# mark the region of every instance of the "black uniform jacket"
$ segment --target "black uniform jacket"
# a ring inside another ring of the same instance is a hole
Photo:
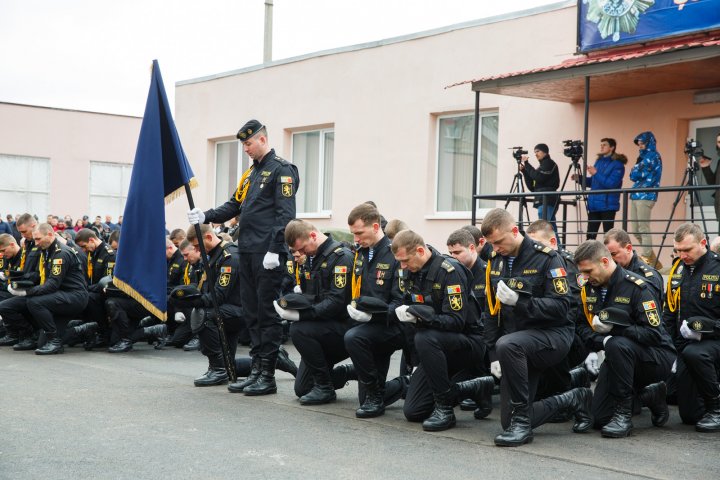
[[[368,296],[377,298],[389,304],[387,314],[377,313],[372,315],[372,321],[381,321],[385,322],[398,321],[394,310],[403,303],[403,294],[400,288],[399,265],[392,252],[390,239],[385,236],[373,247],[373,260],[368,261],[369,248],[360,248],[357,253],[353,268],[354,279],[360,278],[360,296]]]
[[[284,240],[284,228],[296,215],[295,195],[299,186],[299,178],[297,167],[276,155],[273,148],[261,161],[254,161],[254,168],[249,177],[250,183],[246,197],[242,204],[237,199],[237,192],[223,205],[205,212],[205,223],[222,223],[240,214],[238,244],[239,251],[244,253],[287,252]]]
[[[77,291],[87,292],[86,281],[76,254],[68,247],[55,240],[42,254],[43,266],[45,274],[45,281],[42,285],[37,285],[27,290],[27,296],[37,296],[44,295],[60,291],[70,292]],[[37,258],[41,260],[41,254]]]
[[[199,301],[200,305],[207,308],[212,307],[213,303],[210,288],[214,288],[218,306],[229,305],[234,305],[240,308],[242,304],[240,297],[240,290],[237,285],[239,277],[239,266],[240,262],[237,246],[233,243],[223,241],[214,247],[208,254],[209,258],[208,267],[214,274],[214,285],[211,285],[203,276],[201,289],[202,295]]]
[[[655,269],[646,263],[633,251],[633,257],[629,265],[625,269],[641,277],[648,283],[650,287],[654,288],[661,299],[664,293],[663,279],[660,273]]]
[[[106,242],[101,242],[94,251],[89,253],[87,259],[92,266],[92,277],[88,276],[87,266],[84,270],[88,283],[88,290],[91,292],[102,292],[102,287],[98,283],[104,276],[112,276],[114,271],[116,253]]]
[[[176,286],[185,285],[184,279],[187,263],[183,257],[179,249],[178,248],[167,262],[167,291],[168,295]]]
[[[312,308],[300,310],[300,320],[314,320],[343,321],[348,319],[347,306],[351,300],[351,281],[353,258],[351,251],[340,243],[330,237],[318,247],[316,255],[312,259],[311,268],[309,258],[302,273],[304,277],[303,294],[308,295],[313,303]]]

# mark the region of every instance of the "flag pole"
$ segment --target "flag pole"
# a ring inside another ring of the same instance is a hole
[[[225,366],[229,378],[232,383],[237,382],[234,359],[231,356],[224,327],[224,321],[218,305],[215,289],[215,280],[213,271],[209,268],[207,252],[204,245],[200,225],[196,223],[194,226],[197,238],[199,239],[198,244],[201,254],[203,269],[207,277],[209,285],[209,289],[213,305],[213,309],[215,314]],[[185,183],[184,186],[190,209],[194,209],[195,206],[189,183]]]

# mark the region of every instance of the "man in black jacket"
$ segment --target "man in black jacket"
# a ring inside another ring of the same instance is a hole
[[[534,146],[534,153],[539,163],[537,168],[533,167],[528,161],[528,156],[522,155],[522,163],[520,166],[527,186],[529,190],[537,193],[542,192],[556,192],[560,185],[560,178],[558,166],[554,160],[549,156],[549,149],[546,144],[542,143]],[[546,200],[542,195],[536,195],[534,202],[534,206],[538,212],[538,218],[550,221],[557,237],[556,214],[559,197],[555,196],[548,196]]]

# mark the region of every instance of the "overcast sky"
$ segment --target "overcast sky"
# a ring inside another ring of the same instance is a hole
[[[152,59],[158,59],[170,101],[174,103],[174,82],[237,69],[262,63],[265,0],[0,0],[0,102],[7,102],[142,116],[144,108]],[[273,59],[281,59],[318,51],[392,37],[553,3],[558,0],[274,0]]]

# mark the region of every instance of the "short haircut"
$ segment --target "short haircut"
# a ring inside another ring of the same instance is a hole
[[[547,239],[556,238],[556,235],[551,223],[548,220],[540,219],[533,222],[527,227],[526,232],[528,234],[533,234],[538,233],[544,235]]]
[[[171,240],[178,239],[182,239],[186,237],[186,231],[180,228],[176,228],[170,233],[169,238]]]
[[[606,246],[601,242],[597,240],[587,240],[578,247],[574,254],[574,260],[576,264],[585,261],[600,262],[603,257],[611,259],[612,258],[610,253]]]
[[[287,224],[284,231],[285,241],[288,246],[293,247],[298,240],[305,240],[309,238],[310,232],[317,230],[313,224],[301,219],[294,219]]]
[[[166,237],[166,247],[175,247],[175,244],[171,241],[169,237]]]
[[[5,233],[6,234],[0,234],[0,248],[5,248],[12,244],[17,244],[17,242],[13,236],[9,234]]]
[[[679,226],[675,232],[674,237],[675,242],[680,242],[688,235],[692,235],[695,241],[699,242],[706,238],[701,228],[697,225],[693,223],[688,222]]]
[[[108,238],[108,242],[110,245],[113,241],[118,242],[119,242],[120,236],[120,230],[113,230]]]
[[[92,238],[99,239],[95,230],[90,229],[86,228],[81,228],[77,233],[75,237],[75,242],[88,242]]]
[[[480,229],[475,225],[466,225],[460,228],[467,231],[473,236],[476,245],[479,245],[482,238],[484,238]]]
[[[452,232],[449,236],[446,243],[448,247],[458,244],[462,246],[467,248],[471,245],[475,246],[476,243],[472,234],[468,231],[462,228]]]
[[[613,149],[616,148],[617,144],[616,140],[612,138],[607,137],[601,139],[601,142],[607,142],[609,146],[613,148]]]
[[[348,225],[353,225],[360,219],[366,225],[371,225],[375,223],[381,224],[381,215],[377,207],[367,202],[359,205],[352,209],[348,217]]]
[[[32,215],[28,213],[24,213],[17,218],[16,225],[18,227],[26,225],[30,226],[36,224],[37,222],[36,218]]]
[[[618,228],[613,228],[606,232],[605,232],[603,241],[606,246],[612,240],[617,242],[621,247],[625,247],[631,243],[631,239],[629,235],[625,230]]]
[[[409,227],[404,221],[397,219],[391,219],[387,224],[384,231],[388,238],[392,240],[396,236],[398,232],[409,229]]]
[[[394,238],[391,246],[393,254],[396,254],[402,248],[408,252],[418,247],[425,247],[425,242],[421,236],[412,230],[401,230]]]
[[[496,230],[507,231],[511,230],[516,224],[515,220],[510,213],[503,209],[499,208],[494,208],[488,212],[488,214],[483,218],[481,229],[482,234],[486,237],[490,235]]]
[[[38,231],[40,234],[44,236],[54,232],[54,230],[52,226],[48,223],[41,223],[35,227],[34,231]]]
[[[186,237],[188,241],[198,240],[197,236],[196,231],[195,225],[191,225],[186,232]],[[199,224],[201,233],[202,237],[203,236],[210,232],[214,232],[210,224]]]
[[[193,248],[194,250],[194,247],[187,238],[180,242],[179,247],[180,250],[183,251],[189,248]]]

